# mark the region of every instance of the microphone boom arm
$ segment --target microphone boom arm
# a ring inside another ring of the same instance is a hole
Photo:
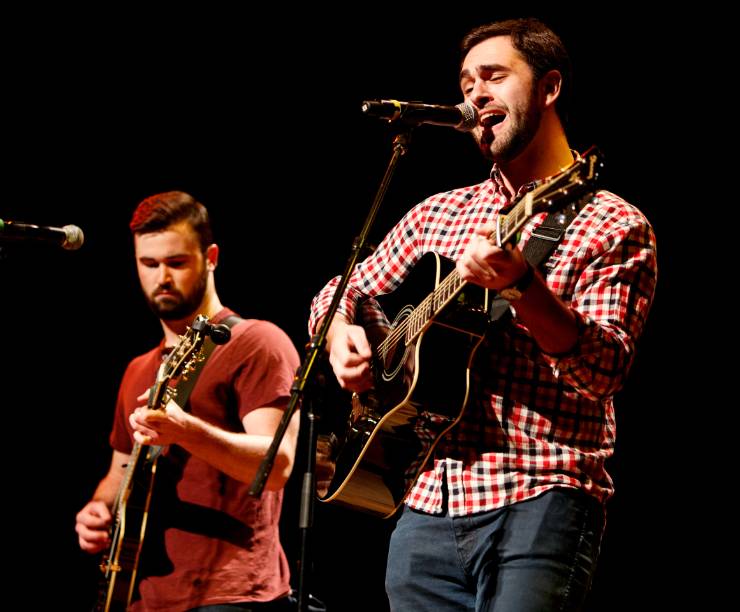
[[[290,399],[270,445],[259,467],[249,490],[249,495],[256,497],[260,496],[273,466],[276,454],[293,414],[303,398],[307,384],[325,347],[327,334],[348,284],[351,274],[361,255],[367,248],[369,235],[399,160],[407,151],[413,125],[400,123],[401,127],[395,137],[392,155],[360,234],[353,242],[352,249],[328,310],[318,330],[312,337],[307,347],[307,353],[297,372],[292,386]],[[313,523],[313,506],[316,490],[314,470],[315,466],[316,444],[315,416],[311,411],[311,401],[306,415],[309,428],[306,468],[303,477],[301,492],[299,524],[302,534],[301,558],[299,566],[298,597],[299,612],[307,612],[309,599],[307,575],[310,565],[308,552],[310,527]]]

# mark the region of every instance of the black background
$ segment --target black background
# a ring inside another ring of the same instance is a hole
[[[64,609],[85,610],[96,586],[95,562],[77,549],[74,519],[110,461],[107,440],[118,381],[129,359],[157,342],[162,332],[140,297],[127,225],[134,205],[148,194],[173,189],[189,191],[208,206],[222,254],[216,280],[221,300],[244,315],[268,319],[283,327],[301,350],[310,300],[330,277],[341,272],[391,152],[387,129],[360,113],[362,99],[393,98],[445,104],[459,103],[457,44],[469,27],[503,17],[537,14],[560,33],[573,58],[576,77],[569,136],[574,149],[598,144],[606,158],[604,186],[638,205],[653,223],[658,238],[660,273],[656,299],[628,385],[617,398],[618,449],[609,467],[617,486],[589,610],[625,609],[640,591],[650,607],[665,609],[697,595],[693,572],[701,563],[690,522],[700,498],[687,474],[701,443],[687,359],[694,351],[687,327],[683,236],[695,199],[689,196],[696,151],[688,152],[678,126],[687,107],[680,33],[693,29],[694,14],[670,14],[647,20],[635,9],[575,7],[546,11],[514,9],[433,10],[420,4],[407,10],[262,7],[260,14],[222,9],[178,9],[167,16],[137,12],[75,14],[69,10],[11,17],[5,21],[2,150],[0,218],[54,226],[74,223],[85,231],[85,245],[74,253],[38,243],[0,244],[2,391],[5,455],[6,538],[19,581],[43,576],[30,598],[66,604]],[[392,523],[320,503],[315,518],[312,588],[334,610],[386,610],[383,588],[384,559]],[[403,159],[373,233],[376,240],[414,203],[435,192],[480,181],[488,171],[467,135],[426,125],[416,131],[409,154]],[[286,491],[282,536],[294,570],[298,556],[297,479],[292,479]]]

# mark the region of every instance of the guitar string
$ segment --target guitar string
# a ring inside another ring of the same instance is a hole
[[[379,345],[381,352],[393,347],[400,339],[404,338],[409,327],[414,330],[410,337],[413,337],[434,314],[454,291],[460,288],[454,285],[458,284],[461,286],[465,283],[454,270],[453,272],[444,279],[437,288],[422,301],[403,322],[393,329],[389,334]],[[427,312],[427,306],[432,306],[431,316],[425,317],[423,313]],[[436,299],[443,295],[442,299]]]
[[[389,335],[378,345],[381,353],[395,346],[401,338],[405,336],[410,326],[414,331],[410,335],[409,340],[420,330],[427,321],[431,319],[451,295],[461,287],[464,282],[454,270],[453,272],[444,279],[437,288],[422,301],[403,322],[393,329]],[[524,201],[520,201],[501,221],[504,231],[504,244],[513,235],[521,224],[520,217],[526,216],[519,214],[525,212]],[[431,302],[433,306],[431,313],[425,318],[426,307]],[[513,218],[515,230],[509,230],[509,224]],[[443,295],[442,299],[436,299]]]
[[[396,345],[400,339],[406,337],[409,327],[414,330],[409,336],[409,340],[420,330],[427,321],[431,319],[452,294],[456,292],[465,282],[459,276],[456,271],[454,271],[444,279],[437,288],[422,301],[403,322],[393,329],[385,339],[380,343],[378,348],[382,353]],[[520,213],[526,212],[523,200],[515,206],[502,220],[505,236],[504,243],[516,232],[509,230],[510,219],[514,219],[514,226],[520,225],[519,221]],[[433,307],[429,316],[423,316],[430,301]]]

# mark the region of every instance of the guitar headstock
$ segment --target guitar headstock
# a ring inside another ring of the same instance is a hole
[[[201,350],[205,339],[209,336],[213,336],[215,344],[221,344],[229,340],[230,330],[225,325],[213,325],[208,322],[208,317],[201,315],[197,315],[194,321],[187,329],[158,370],[155,385],[151,388],[148,403],[149,409],[156,409],[161,408],[169,387],[172,382],[193,372],[203,358]]]
[[[164,367],[160,369],[158,380],[170,379],[177,378],[192,370],[199,356],[200,350],[205,339],[206,335],[202,323],[208,321],[208,318],[202,315],[198,315],[193,323],[180,338],[179,342],[173,349],[167,358],[164,363]]]
[[[518,240],[519,231],[529,218],[538,212],[551,211],[575,201],[595,185],[603,165],[601,152],[593,145],[572,164],[564,170],[526,194],[518,200],[511,212],[504,216],[500,215],[496,218],[497,227],[489,236],[489,240],[494,244],[500,246],[514,239]]]
[[[551,179],[527,194],[528,202],[525,203],[527,216],[559,206],[563,201],[571,202],[594,186],[600,175],[603,164],[603,156],[596,146],[592,146],[581,155],[573,164]]]

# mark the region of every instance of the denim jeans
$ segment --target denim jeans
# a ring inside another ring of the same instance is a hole
[[[500,509],[468,516],[429,515],[405,508],[391,537],[386,577],[386,588],[392,611],[539,612],[575,611],[580,609],[588,592],[597,559],[604,526],[604,514],[600,502],[580,491],[562,488],[549,491],[535,498]]]

